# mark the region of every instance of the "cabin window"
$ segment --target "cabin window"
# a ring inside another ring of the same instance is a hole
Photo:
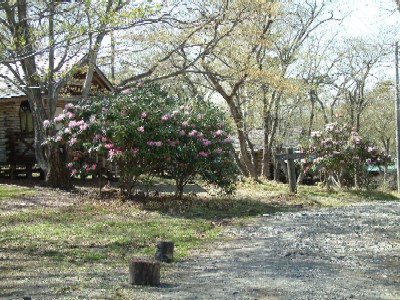
[[[19,112],[20,120],[20,126],[21,132],[26,133],[33,133],[34,130],[33,125],[33,118],[31,110],[28,101],[22,101]]]

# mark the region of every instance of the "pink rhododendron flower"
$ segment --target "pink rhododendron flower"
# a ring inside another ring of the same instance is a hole
[[[142,132],[144,132],[144,126],[141,126],[137,128],[137,131]]]
[[[142,112],[140,115],[140,117],[144,118],[147,117],[148,113],[146,112]]]
[[[44,119],[43,124],[45,128],[49,126],[50,125],[50,121],[49,120],[45,120]]]
[[[72,159],[75,161],[79,160],[80,159],[76,156]]]
[[[203,151],[202,151],[198,153],[199,156],[206,157],[208,156],[208,153]]]
[[[110,150],[110,149],[114,148],[114,144],[110,143],[109,143],[105,145],[105,148]]]
[[[122,93],[125,94],[129,94],[130,93],[130,89],[125,89],[127,90],[123,90]]]
[[[87,129],[88,125],[89,124],[83,123],[85,124],[80,125],[80,130],[83,131]]]
[[[143,85],[145,83],[142,81],[140,81],[136,84],[139,86]]]
[[[108,141],[107,137],[103,137],[102,136],[101,141],[105,143],[106,142]]]
[[[70,145],[74,145],[77,141],[77,138],[74,137],[70,139],[69,143]]]
[[[74,164],[71,162],[67,164],[68,168],[72,168]]]
[[[162,142],[160,141],[156,141],[158,142],[154,142],[154,145],[158,147],[161,147],[162,146]]]
[[[75,105],[71,103],[67,103],[64,108],[67,110],[70,109],[74,109],[75,107]]]
[[[182,121],[182,126],[186,127],[187,125],[188,127],[188,121],[184,121],[183,123]]]
[[[208,146],[212,144],[212,142],[207,139],[203,139],[202,141],[205,146]]]
[[[57,116],[54,118],[54,121],[58,122],[62,121],[65,117],[65,115],[63,114],[61,114]]]
[[[97,166],[96,164],[93,164],[91,168],[92,170],[96,170]]]
[[[164,121],[167,121],[169,119],[169,115],[168,114],[164,114],[161,119]]]
[[[179,135],[182,136],[184,136],[186,134],[184,130],[180,130],[182,131],[179,131]]]
[[[173,146],[173,147],[180,142],[178,140],[172,141],[168,139],[167,141],[168,145]]]
[[[111,160],[115,155],[121,154],[123,152],[119,149],[110,149],[108,155]]]
[[[77,169],[73,169],[71,172],[72,175],[74,175],[78,173],[78,170]]]
[[[68,127],[72,127],[79,126],[78,122],[74,120],[73,120],[69,122]]]
[[[137,147],[136,147],[132,149],[132,152],[135,154],[139,152],[139,148]]]
[[[215,135],[222,135],[223,133],[223,131],[221,130],[217,130],[215,133]]]
[[[197,134],[197,130],[192,130],[191,133],[190,131],[188,135],[191,136],[195,136]]]

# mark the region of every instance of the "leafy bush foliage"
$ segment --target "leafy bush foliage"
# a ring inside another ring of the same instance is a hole
[[[348,186],[357,185],[355,186],[367,185],[368,181],[368,174],[367,169],[368,165],[385,166],[390,162],[390,157],[386,155],[376,147],[374,143],[365,139],[358,135],[350,125],[346,123],[335,122],[326,125],[324,131],[319,131],[313,132],[309,138],[303,144],[303,151],[308,155],[308,159],[303,159],[302,163],[307,166],[305,172],[311,169],[320,171],[323,181],[327,184],[333,183],[339,186]]]
[[[217,106],[202,100],[184,100],[171,97],[156,84],[148,85],[139,84],[136,88],[117,95],[104,95],[94,100],[83,102],[78,105],[68,104],[61,115],[57,116],[53,121],[44,123],[49,133],[48,142],[66,146],[71,154],[71,160],[67,163],[72,175],[79,174],[83,175],[95,172],[98,167],[95,158],[101,156],[118,165],[121,172],[121,185],[129,191],[134,183],[142,175],[148,179],[157,174],[166,173],[175,179],[178,195],[182,197],[183,187],[197,175],[201,176],[203,179],[228,191],[232,190],[238,170],[234,162],[232,141],[229,137],[230,130],[224,121],[225,115]]]

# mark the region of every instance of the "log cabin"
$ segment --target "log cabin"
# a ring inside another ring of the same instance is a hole
[[[32,172],[42,172],[37,168],[33,144],[34,134],[32,115],[27,98],[10,69],[3,65],[0,65],[0,177],[5,177],[15,179],[22,175],[28,178],[32,178]],[[57,102],[56,115],[60,114],[67,103],[73,103],[81,100],[81,93],[86,74],[83,68],[74,68],[74,64],[81,64],[81,57],[70,57],[56,75],[56,80],[63,80],[63,75],[68,74],[68,78],[62,88]],[[100,69],[96,66],[95,68],[91,85],[91,93],[114,91],[113,86]],[[40,77],[44,79],[47,62],[38,62],[38,72]],[[15,67],[14,72],[22,72],[21,68]],[[47,96],[43,95],[44,102]]]

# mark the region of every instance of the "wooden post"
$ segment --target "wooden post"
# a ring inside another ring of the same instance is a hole
[[[296,180],[295,167],[294,160],[293,158],[289,158],[287,159],[288,173],[289,187],[289,191],[293,193],[297,193]],[[294,153],[294,149],[291,147],[289,148],[287,148],[287,150],[288,156],[289,156]]]
[[[157,261],[144,257],[134,257],[129,264],[129,283],[135,285],[143,285],[158,286],[160,283],[160,270],[161,262]]]
[[[26,178],[28,179],[32,179],[32,175],[33,169],[32,171],[32,166],[31,164],[27,164],[25,165],[26,169]]]
[[[165,241],[161,241],[157,242],[157,249],[155,255],[155,259],[159,261],[170,263],[173,261],[174,242],[169,240],[163,240]]]
[[[18,178],[17,168],[15,164],[11,164],[10,167],[10,179],[14,180]]]

